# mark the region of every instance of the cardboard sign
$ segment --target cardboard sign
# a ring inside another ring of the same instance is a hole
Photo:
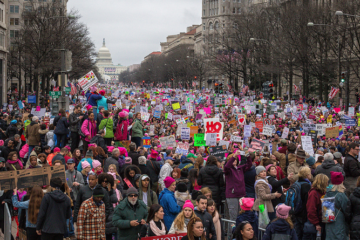
[[[217,134],[215,133],[207,133],[206,136],[206,145],[209,146],[216,146],[216,144]]]
[[[226,159],[225,154],[229,152],[228,151],[226,145],[221,145],[223,146],[210,147],[208,150],[210,155],[212,155],[216,157],[221,160],[222,160]]]
[[[64,165],[60,166],[53,166],[37,168],[21,170],[1,172],[0,175],[0,190],[11,190],[15,188],[27,188],[32,187],[36,185],[42,186],[46,185],[50,185],[50,179],[53,177],[58,177],[64,182],[66,181],[65,174],[65,166]]]
[[[336,127],[326,128],[326,130],[325,134],[326,138],[337,138],[339,135],[339,128],[337,125]]]
[[[144,237],[140,239],[142,240],[181,240],[185,235],[186,237],[187,233],[180,233],[178,234],[172,234],[159,236],[149,237]]]
[[[194,137],[194,146],[206,146],[206,140],[204,139],[205,135],[204,133],[197,133],[199,134],[195,134]]]
[[[260,153],[265,145],[265,142],[257,139],[253,139],[250,144],[250,146],[248,150],[249,154],[251,152],[259,151]]]
[[[285,127],[284,127],[281,138],[286,139],[288,136],[289,132],[289,128]]]
[[[207,135],[209,133],[216,133],[217,135],[217,141],[220,141],[223,137],[224,122],[220,122],[218,118],[206,118],[208,119],[204,119],[205,130],[205,134]],[[206,140],[206,136],[205,137]]]
[[[161,145],[163,149],[166,148],[171,147],[175,148],[176,146],[176,141],[174,136],[172,134],[171,136],[165,137],[160,138],[159,140]]]
[[[198,133],[198,128],[199,130],[198,126],[191,126],[189,127],[190,129],[190,137],[194,138],[194,135]]]

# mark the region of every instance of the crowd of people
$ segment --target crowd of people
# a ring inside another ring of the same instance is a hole
[[[162,236],[172,234],[183,235],[182,239],[200,240],[220,240],[232,238],[238,240],[265,239],[340,239],[360,239],[360,201],[359,124],[360,114],[356,109],[353,114],[339,110],[335,105],[327,104],[304,98],[298,101],[265,101],[250,97],[234,97],[231,93],[214,95],[212,91],[191,91],[176,89],[154,89],[124,88],[112,93],[115,98],[109,99],[105,86],[94,87],[81,94],[77,105],[72,105],[70,113],[62,109],[48,122],[24,108],[22,114],[15,115],[11,110],[0,113],[0,171],[12,171],[52,166],[65,166],[65,181],[58,177],[51,177],[49,185],[0,190],[0,228],[4,233],[4,210],[7,203],[18,230],[13,239],[19,237],[19,232],[26,232],[27,240],[50,239],[138,240],[145,237]],[[328,130],[310,131],[309,124],[331,129],[338,125],[337,136],[328,136]],[[276,112],[257,112],[257,108],[246,107],[257,104],[276,106]],[[216,133],[216,146],[207,137],[197,138],[200,133]],[[224,228],[223,218],[234,222],[232,230]],[[356,126],[347,125],[344,117],[356,120]],[[312,136],[310,150],[303,140],[308,136]],[[264,130],[267,125],[274,130],[269,134]],[[192,134],[188,137],[185,129],[192,127]],[[174,141],[163,140],[174,135]],[[214,98],[220,98],[221,102],[213,103]]]

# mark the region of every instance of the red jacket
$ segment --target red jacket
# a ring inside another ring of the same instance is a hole
[[[321,223],[322,219],[321,200],[320,201],[321,198],[324,194],[317,190],[313,188],[311,188],[308,194],[308,198],[306,206],[307,212],[307,217],[310,222],[315,225],[317,225]]]

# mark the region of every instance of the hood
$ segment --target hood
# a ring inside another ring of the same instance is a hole
[[[194,163],[189,159],[187,158],[181,161],[182,164],[189,163]]]
[[[184,192],[175,191],[175,198],[183,201],[190,200],[191,198],[188,191]]]
[[[48,193],[49,195],[55,202],[60,203],[64,202],[66,199],[67,198],[68,198],[64,193],[59,190],[55,190],[55,191]]]
[[[46,130],[39,130],[39,134],[45,134],[50,130],[44,129]]]
[[[286,232],[289,228],[290,230],[290,227],[288,223],[287,223],[285,219],[279,219],[271,223],[271,226],[275,233],[276,232]]]
[[[355,189],[353,193],[354,196],[358,198],[360,198],[360,187],[359,187],[355,188]]]
[[[245,219],[251,223],[254,223],[258,221],[258,219],[255,213],[255,211],[245,211],[245,212],[238,216],[238,218]]]
[[[335,166],[335,162],[332,160],[324,160],[324,161],[321,165],[324,169],[328,169],[334,166]]]
[[[215,175],[219,170],[219,168],[218,167],[214,165],[212,165],[204,167],[205,172],[209,175]]]
[[[143,176],[146,176],[150,178],[148,175],[144,174],[142,174],[139,179],[140,179],[139,182],[139,190],[138,188],[139,194],[139,198],[141,194],[141,199],[142,197],[143,192],[142,189],[142,182],[141,180]],[[151,188],[150,190],[150,183],[147,189],[148,196],[149,196]]]
[[[31,121],[30,126],[32,126],[38,123],[34,121]]]
[[[158,202],[159,201],[160,202],[162,197],[166,194],[170,194],[174,195],[174,193],[170,191],[166,188],[159,194]]]

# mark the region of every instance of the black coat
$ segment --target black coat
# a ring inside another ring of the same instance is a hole
[[[196,209],[194,211],[196,215],[196,216],[200,218],[202,222],[204,227],[204,231],[206,231],[206,239],[216,240],[217,239],[216,234],[215,226],[214,225],[212,216],[207,212],[202,212]],[[212,234],[212,238],[209,238],[209,234]]]
[[[9,126],[6,131],[6,135],[8,138],[13,137],[14,137],[15,134],[19,134],[18,128],[17,128],[16,124],[13,124],[9,125]]]
[[[132,164],[138,166],[139,166],[139,164],[138,159],[140,155],[138,155],[140,154],[134,151],[130,151],[128,154],[129,158],[130,156],[132,160]]]
[[[61,160],[63,162],[64,166],[66,166],[66,162],[64,156],[61,154],[59,153],[53,157],[52,160],[52,165],[54,165],[54,162],[57,160]]]
[[[302,223],[305,223],[307,219],[307,210],[306,206],[308,198],[308,192],[310,191],[311,187],[311,186],[307,181],[302,178],[299,178],[298,181],[301,182],[305,182],[305,183],[301,185],[301,193],[302,207],[302,211],[296,215],[293,215],[304,222]]]
[[[53,234],[64,234],[67,230],[66,220],[70,218],[72,213],[71,208],[71,202],[69,197],[59,190],[55,190],[55,191],[45,194],[42,200],[40,207],[36,226],[36,230],[41,230],[46,233]]]
[[[351,240],[360,239],[360,187],[357,187],[354,191],[350,196],[347,208],[346,207],[345,215],[348,223],[350,223],[350,238]]]
[[[209,187],[212,192],[212,195],[213,199],[217,204],[217,205],[221,203],[222,198],[225,197],[225,186],[224,182],[223,173],[221,169],[220,169],[215,165],[212,165],[208,166],[202,167],[199,173],[197,184],[201,186],[203,187],[201,188],[208,187]]]
[[[282,190],[282,185],[287,184],[289,184],[289,182],[288,178],[283,178],[285,179],[278,180],[275,178],[271,176],[270,176],[267,178],[269,183],[272,187],[272,189],[271,193],[273,193],[277,192],[282,194],[280,198],[276,198],[271,200],[274,208],[279,204],[285,202],[285,196]]]
[[[54,131],[55,134],[64,135],[64,134],[68,134],[68,129],[69,125],[68,121],[66,117],[62,117],[58,116],[54,118],[54,126],[57,128]]]
[[[106,155],[108,153],[107,144],[106,146],[105,141],[103,137],[100,136],[102,135],[96,134],[90,141],[90,143],[94,143],[98,146],[102,148],[103,148],[103,149]]]
[[[344,165],[344,170],[347,178],[348,177],[359,177],[360,175],[360,164],[357,159],[353,157],[354,156],[348,154],[345,158]]]
[[[144,174],[145,174],[149,176],[151,179],[150,174],[150,172],[146,165],[140,164],[138,166],[141,171],[142,176]]]
[[[8,190],[8,191],[3,193],[3,194],[0,198],[0,221],[3,221],[4,219],[4,214],[5,204],[2,204],[3,201],[8,202],[9,211],[11,207],[12,209],[12,205],[11,202],[12,204],[11,198],[13,194],[13,191],[12,190]]]
[[[149,172],[149,176],[152,183],[153,184],[157,183],[158,181],[160,170],[160,163],[154,160],[148,160],[146,164],[147,169],[148,167]]]

